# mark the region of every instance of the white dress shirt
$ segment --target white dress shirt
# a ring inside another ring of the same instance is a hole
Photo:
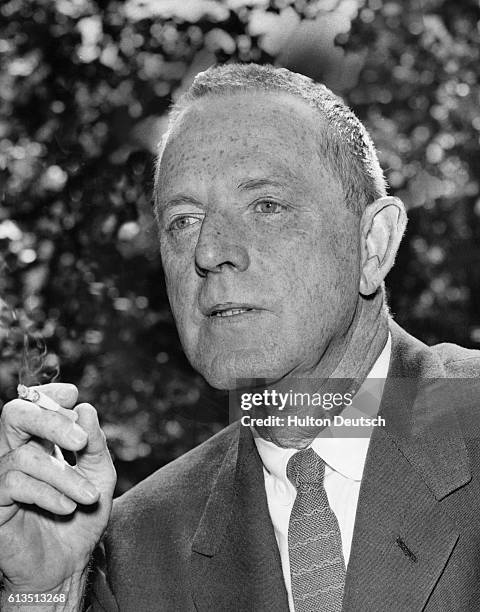
[[[310,446],[326,462],[324,484],[330,506],[337,517],[341,534],[343,552],[346,566],[349,560],[356,512],[361,481],[372,429],[363,427],[350,437],[338,437],[338,428],[332,427],[313,440]],[[293,448],[282,448],[260,437],[253,428],[255,442],[262,461],[268,506],[280,554],[283,574],[289,602],[290,611],[294,612],[294,605],[292,596],[288,544],[288,528],[290,516],[296,495],[296,490],[285,474],[288,461],[298,450]],[[375,416],[379,409],[384,383],[388,370],[391,351],[391,339],[390,334],[384,348],[353,401],[352,406],[345,408],[341,415],[347,417],[366,416]]]

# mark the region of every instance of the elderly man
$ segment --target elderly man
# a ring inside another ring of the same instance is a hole
[[[22,609],[22,595],[34,593],[45,610],[78,610],[85,587],[88,559],[96,546],[87,604],[95,611],[286,611],[463,611],[480,609],[479,448],[476,435],[466,436],[469,395],[461,402],[441,391],[433,402],[420,390],[422,380],[479,377],[480,353],[445,344],[429,348],[400,329],[387,313],[383,282],[393,263],[407,221],[401,201],[389,196],[371,139],[353,113],[331,91],[301,75],[267,66],[231,64],[202,72],[173,109],[156,170],[155,209],[169,298],[183,347],[194,368],[215,388],[234,390],[246,381],[266,380],[268,389],[318,390],[332,384],[342,397],[367,398],[367,412],[383,416],[385,424],[357,437],[324,436],[321,424],[287,427],[265,420],[251,427],[235,422],[202,445],[157,472],[116,501],[110,514],[114,474],[93,406],[75,406],[76,424],[65,411],[47,411],[28,401],[17,399],[4,406],[0,439],[0,566],[4,574],[3,610]],[[76,404],[76,390],[65,384],[40,389],[67,409]],[[77,466],[73,469],[48,452],[56,445],[77,452]],[[379,394],[363,393],[368,379],[382,381]],[[310,408],[290,406],[290,411],[305,416]],[[324,417],[329,412],[320,406],[314,413]],[[106,535],[97,545],[109,519]]]

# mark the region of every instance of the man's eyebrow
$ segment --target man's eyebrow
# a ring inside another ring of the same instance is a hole
[[[246,190],[251,190],[261,188],[266,186],[285,187],[285,182],[272,177],[273,178],[267,177],[269,178],[261,178],[247,179],[243,180],[237,185],[237,189]]]
[[[191,204],[202,208],[202,204],[198,200],[193,197],[189,195],[180,193],[175,195],[172,197],[167,199],[166,201],[162,199],[157,202],[157,208],[160,212],[160,210],[165,211],[174,206],[182,204]]]

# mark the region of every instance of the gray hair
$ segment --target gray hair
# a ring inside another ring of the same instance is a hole
[[[290,94],[304,101],[319,114],[326,122],[325,130],[320,134],[315,135],[318,142],[319,152],[339,180],[343,190],[346,206],[357,214],[361,215],[366,206],[378,198],[386,195],[387,186],[374,145],[366,129],[350,108],[337,96],[324,85],[316,82],[307,77],[284,68],[278,68],[268,65],[230,63],[224,65],[211,67],[197,75],[190,87],[178,100],[170,110],[168,128],[162,139],[156,165],[154,196],[156,200],[161,157],[172,129],[181,114],[196,101],[203,98],[253,91],[266,92],[281,92]]]

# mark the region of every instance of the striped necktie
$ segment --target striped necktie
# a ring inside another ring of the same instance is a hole
[[[327,495],[323,485],[325,469],[325,462],[310,448],[293,454],[287,465],[287,476],[297,491],[289,522],[288,539],[292,592],[296,612],[341,612],[346,572],[342,549],[341,536],[337,519],[329,505]]]

